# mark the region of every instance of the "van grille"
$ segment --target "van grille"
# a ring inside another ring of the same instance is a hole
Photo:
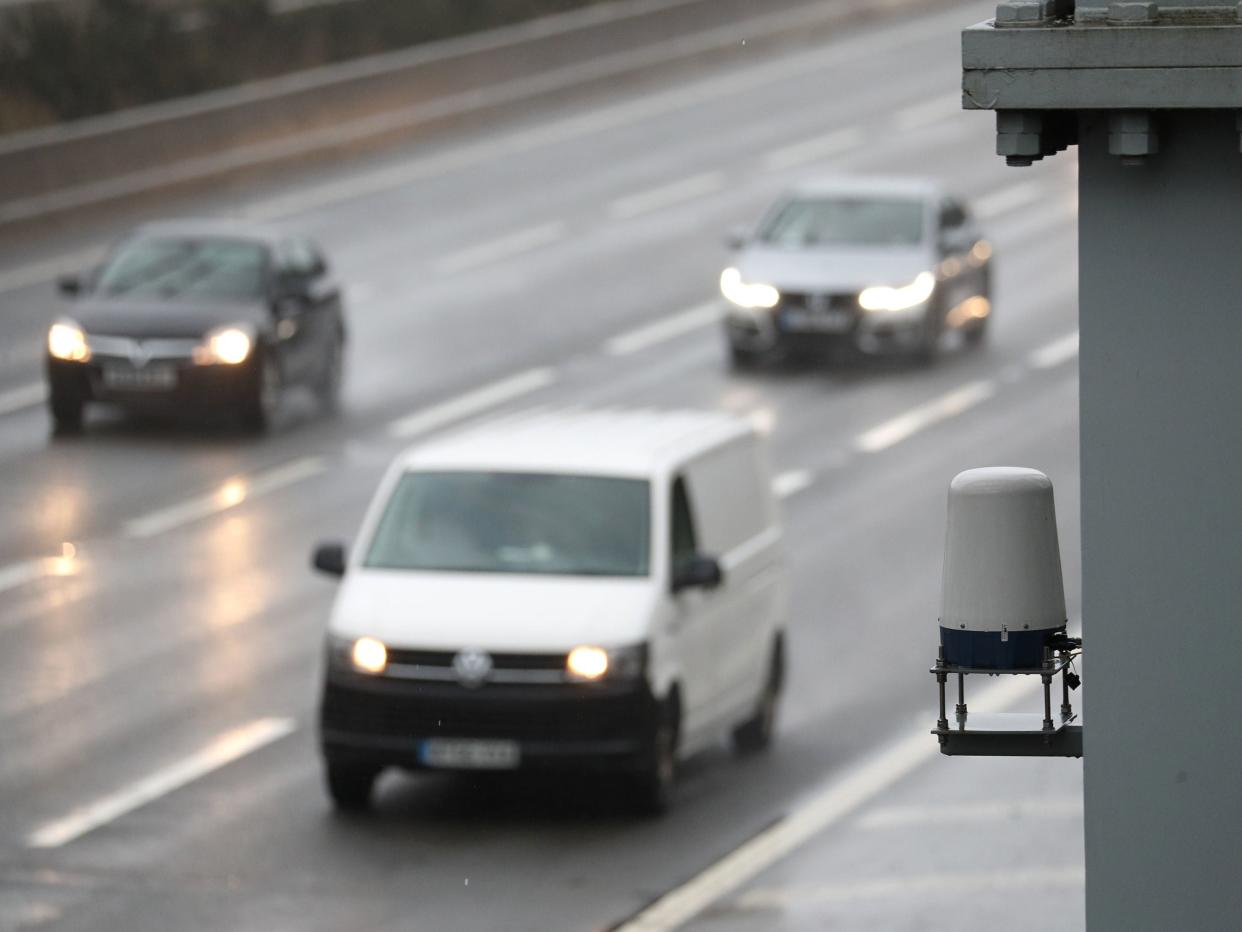
[[[321,711],[322,730],[360,736],[406,739],[445,737],[559,742],[563,741],[625,739],[641,733],[650,703],[645,690],[631,688],[622,691],[576,686],[530,688],[488,685],[475,689],[446,684],[400,683],[400,688],[366,689],[330,682],[325,690]]]

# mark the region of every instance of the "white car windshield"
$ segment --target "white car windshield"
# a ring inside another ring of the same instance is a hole
[[[789,249],[844,246],[911,246],[919,244],[924,236],[924,203],[910,198],[828,196],[790,199],[774,210],[758,229],[757,240],[765,245]]]
[[[364,565],[372,568],[487,573],[520,573],[631,577],[646,576],[649,571],[649,484],[644,480],[550,474],[474,472],[414,472],[403,476],[390,498],[370,545]]]

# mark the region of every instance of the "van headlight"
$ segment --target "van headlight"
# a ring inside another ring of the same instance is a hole
[[[331,666],[371,675],[380,675],[386,670],[388,660],[386,644],[374,637],[344,638],[330,635],[327,642],[328,659]]]
[[[909,284],[897,287],[885,286],[875,286],[864,289],[859,295],[858,302],[863,309],[869,311],[899,311],[911,309],[925,303],[932,295],[936,281],[935,277],[930,271],[923,271]]]
[[[65,317],[53,323],[48,332],[47,344],[49,353],[52,357],[63,360],[77,362],[89,361],[91,353],[85,332],[77,323]]]
[[[775,307],[781,298],[777,288],[770,284],[755,282],[743,282],[739,269],[731,267],[724,270],[720,277],[720,289],[723,296],[732,303],[745,309],[769,309]]]
[[[636,678],[645,672],[646,660],[646,644],[641,644],[623,648],[604,648],[593,645],[581,645],[571,649],[566,658],[566,673],[571,680],[586,682],[606,680],[611,681]]]
[[[213,364],[236,365],[248,360],[254,344],[253,332],[250,328],[237,325],[216,328],[205,335],[202,343],[195,348],[193,355],[194,361],[199,364],[209,365]]]

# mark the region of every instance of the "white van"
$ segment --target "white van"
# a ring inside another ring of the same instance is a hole
[[[338,808],[365,808],[376,776],[386,766],[458,770],[562,767],[621,769],[630,773],[644,808],[659,812],[670,800],[677,761],[731,733],[738,750],[758,750],[770,742],[784,670],[786,585],[780,535],[762,438],[745,422],[720,413],[603,411],[539,413],[498,421],[417,447],[398,457],[380,484],[349,557],[340,543],[318,546],[313,566],[343,579],[330,617],[320,731],[328,791]]]

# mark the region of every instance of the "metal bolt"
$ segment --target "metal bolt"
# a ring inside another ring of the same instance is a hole
[[[1055,17],[1055,0],[1005,0],[996,7],[995,22],[997,26],[1020,26],[1043,25]]]
[[[1158,137],[1152,116],[1148,111],[1120,111],[1109,114],[1109,153],[1120,157],[1124,165],[1143,165],[1148,156],[1156,154],[1159,150]]]

